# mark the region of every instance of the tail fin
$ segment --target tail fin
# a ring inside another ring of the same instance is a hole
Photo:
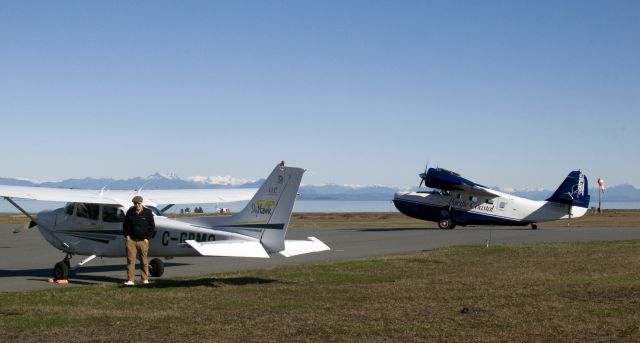
[[[249,228],[254,228],[250,231],[244,231],[244,233],[259,239],[267,252],[271,253],[285,250],[285,237],[292,211],[304,171],[302,168],[286,167],[283,162],[277,165],[245,208],[237,214],[232,216],[231,226]]]
[[[587,208],[589,207],[589,203],[590,197],[588,193],[588,181],[586,175],[579,171],[571,171],[559,187],[547,201]]]

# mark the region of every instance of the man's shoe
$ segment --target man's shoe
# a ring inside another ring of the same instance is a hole
[[[128,281],[124,282],[124,285],[129,286],[133,286],[134,284],[134,282],[132,281]]]
[[[143,280],[143,284],[149,284],[149,280]]]

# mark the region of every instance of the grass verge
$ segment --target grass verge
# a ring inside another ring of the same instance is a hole
[[[238,341],[272,342],[293,341],[362,341],[373,342],[410,341],[640,341],[640,277],[637,272],[640,268],[640,241],[622,241],[482,247],[454,247],[409,255],[221,274],[195,278],[161,279],[146,287],[125,288],[117,285],[101,285],[30,292],[0,294],[0,331],[6,341],[128,341],[140,339],[147,341]]]

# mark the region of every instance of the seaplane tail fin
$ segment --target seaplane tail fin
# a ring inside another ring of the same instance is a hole
[[[590,197],[588,193],[588,181],[586,175],[579,171],[571,171],[559,187],[547,201],[570,205],[584,208],[588,208]]]

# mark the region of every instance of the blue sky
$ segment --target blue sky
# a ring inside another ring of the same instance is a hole
[[[254,179],[264,177],[279,160],[309,169],[303,183],[416,185],[426,162],[452,169],[477,182],[490,186],[555,188],[570,170],[581,168],[589,177],[592,186],[600,176],[610,185],[629,183],[640,187],[640,118],[640,1],[190,1],[7,1],[0,3],[0,114],[2,119],[1,176],[53,181],[73,177],[105,177],[126,178],[170,171],[184,177],[198,175],[226,175]]]

